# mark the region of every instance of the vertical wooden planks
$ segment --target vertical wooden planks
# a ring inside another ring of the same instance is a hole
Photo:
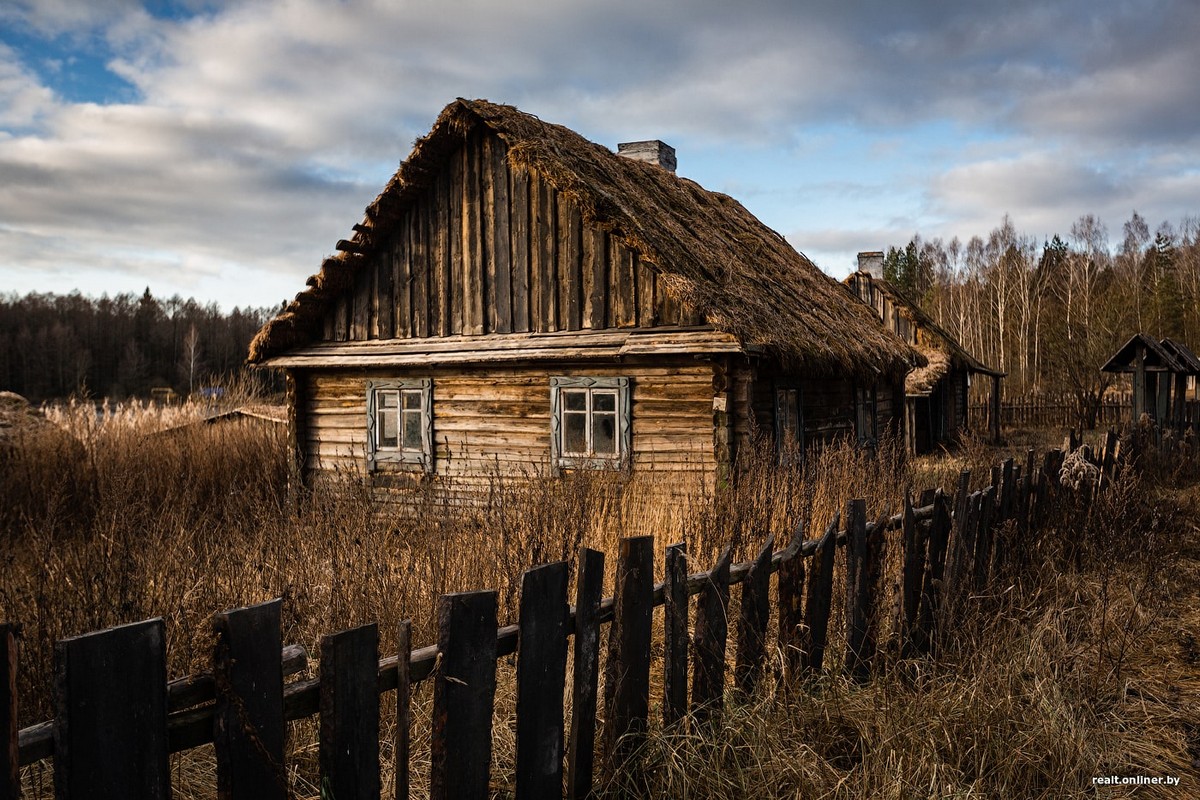
[[[511,256],[512,328],[513,332],[527,332],[531,330],[530,297],[530,210],[529,173],[522,169],[510,170],[511,240]]]
[[[923,582],[919,621],[920,637],[917,642],[919,652],[931,653],[936,643],[943,596],[945,592],[946,561],[952,522],[948,500],[940,489],[935,493],[933,516],[930,523],[926,576]]]
[[[367,339],[382,339],[380,325],[380,310],[381,302],[380,288],[383,283],[381,272],[386,266],[390,266],[385,251],[373,253],[364,263],[365,270],[364,274],[365,282],[369,285],[367,306],[368,312]]]
[[[536,201],[536,226],[532,227],[530,249],[536,256],[538,271],[538,281],[535,301],[538,305],[539,331],[556,331],[561,329],[558,304],[556,191],[545,179],[538,176],[536,198],[531,190],[531,204]]]
[[[692,702],[693,716],[700,725],[709,724],[719,719],[723,704],[725,669],[725,654],[728,630],[729,578],[731,562],[731,549],[728,545],[721,553],[700,594],[695,625],[695,630]]]
[[[350,339],[354,341],[363,341],[368,338],[370,321],[370,307],[372,296],[372,279],[369,266],[363,256],[355,255],[351,260],[353,274],[351,296],[352,305]]]
[[[285,725],[283,711],[283,673],[281,653],[281,601],[277,599],[266,603],[213,615],[213,627],[216,638],[213,661],[216,695],[214,718],[214,746],[216,755],[218,796],[223,799],[287,798],[287,780],[284,765]]]
[[[491,751],[491,724],[496,681],[495,671],[497,619],[497,599],[495,591],[444,594],[439,600],[438,639],[440,666],[435,677],[433,723],[431,750],[431,799],[436,800],[488,798]]]
[[[502,141],[490,135],[484,140],[490,150],[490,170],[493,219],[486,231],[492,235],[491,258],[494,262],[494,287],[489,290],[489,296],[495,296],[490,330],[499,333],[508,333],[513,331],[512,291],[511,226],[510,222],[511,208],[508,167],[506,161],[506,147]]]
[[[346,341],[350,338],[350,290],[341,294],[336,301],[333,313],[334,324],[333,329],[333,340],[341,342]]]
[[[378,269],[377,286],[376,291],[378,319],[378,338],[389,339],[395,337],[394,315],[395,311],[394,302],[395,281],[394,250],[391,244],[387,243],[378,249],[374,256]]]
[[[637,321],[638,327],[650,327],[658,325],[656,301],[656,271],[640,258],[635,258]]]
[[[772,534],[759,551],[742,585],[742,590],[737,635],[737,650],[734,674],[735,684],[742,695],[747,698],[753,694],[761,677],[765,652],[766,630],[770,615],[769,590],[774,539]]]
[[[379,746],[379,697],[377,691],[378,648],[378,627],[374,623],[321,637],[319,757],[323,787],[337,800],[377,800],[380,795]]]
[[[432,263],[430,310],[431,316],[431,335],[448,336],[451,332],[451,305],[453,277],[450,237],[450,176],[444,169],[439,174],[434,185],[434,210],[432,216],[431,234],[433,238],[434,255]]]
[[[481,227],[482,202],[480,181],[481,137],[477,134],[470,137],[462,149],[463,171],[463,181],[461,185],[463,216],[462,239],[463,335],[481,335],[484,331],[484,268],[483,237]]]
[[[967,470],[960,473],[958,485],[954,500],[953,525],[953,551],[950,557],[949,574],[949,583],[952,593],[957,593],[961,587],[973,556],[973,542],[968,542],[969,531],[967,523],[970,510],[970,497],[969,490],[971,473]]]
[[[974,579],[973,586],[976,592],[983,591],[991,571],[992,551],[993,544],[992,525],[997,487],[993,485],[988,487],[980,494],[975,520],[976,533],[975,544]]]
[[[411,620],[403,620],[399,625],[397,636],[397,675],[394,746],[394,771],[395,775],[394,796],[397,800],[407,800],[410,793],[411,695],[411,652],[412,648],[411,635]]]
[[[688,619],[686,543],[679,543],[666,548],[666,571],[664,591],[664,671],[663,723],[665,728],[678,723],[687,714]]]
[[[837,534],[840,523],[840,514],[836,514],[833,520],[820,540],[813,555],[812,576],[809,582],[805,603],[805,629],[801,659],[801,667],[803,671],[811,673],[822,669],[832,602],[834,564],[836,552]]]
[[[797,525],[792,541],[783,553],[779,565],[777,583],[779,638],[779,647],[782,654],[784,674],[791,679],[799,674],[801,659],[804,647],[804,619],[802,611],[802,604],[806,575],[804,561],[801,553],[805,532],[803,523]]]
[[[581,326],[586,329],[601,329],[606,326],[607,298],[609,285],[608,270],[609,258],[607,248],[608,237],[602,229],[594,225],[589,225],[584,229],[582,237],[582,277],[583,309],[581,317]]]
[[[412,334],[411,301],[411,255],[408,226],[402,222],[397,228],[397,234],[393,252],[395,276],[393,289],[394,293],[394,320],[396,338],[409,338]]]
[[[567,762],[567,798],[581,800],[590,794],[594,767],[594,750],[598,680],[599,638],[599,606],[602,594],[605,555],[601,552],[582,547],[579,554],[575,615],[574,646],[574,664],[571,726]]]
[[[55,646],[56,664],[54,743],[55,796],[64,800],[87,797],[96,799],[169,798],[166,673],[164,624],[160,618],[60,640]]]
[[[11,623],[2,623],[0,627],[0,800],[16,800],[21,795],[20,776],[17,675],[18,671],[18,627]]]
[[[515,790],[517,798],[538,798],[561,797],[563,788],[564,717],[563,688],[565,679],[568,611],[567,600],[568,564],[562,561],[527,570],[523,576],[520,602],[518,644]]]
[[[477,159],[477,170],[479,178],[481,230],[481,286],[483,293],[482,312],[482,331],[487,332],[496,332],[497,303],[496,280],[497,276],[496,249],[495,245],[496,219],[494,184],[494,136],[485,133],[478,142]]]
[[[650,656],[653,602],[653,536],[622,538],[620,545],[616,575],[616,585],[606,671],[605,691],[607,751],[616,764],[623,762],[638,749],[645,734],[648,716]]]
[[[464,262],[466,258],[463,251],[464,226],[463,188],[465,179],[464,168],[466,157],[465,145],[449,158],[450,174],[448,186],[449,210],[448,238],[449,250],[449,268],[446,287],[450,290],[449,305],[449,335],[461,335],[464,331]]]
[[[411,335],[415,337],[426,337],[430,335],[429,318],[429,282],[430,270],[429,245],[426,232],[427,201],[422,199],[412,205],[408,213],[409,241],[412,256],[409,260],[410,270]]]
[[[610,263],[609,267],[610,279],[609,302],[610,306],[609,327],[633,327],[637,324],[636,281],[634,269],[635,254],[614,236],[609,236]]]
[[[581,215],[577,203],[560,196],[557,203],[558,247],[558,275],[560,328],[564,330],[580,330],[582,326],[582,239],[583,235]]]

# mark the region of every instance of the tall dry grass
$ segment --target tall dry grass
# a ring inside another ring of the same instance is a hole
[[[799,523],[814,537],[851,497],[866,497],[870,514],[899,510],[905,492],[937,485],[952,489],[963,467],[985,473],[994,454],[977,443],[948,458],[902,464],[888,442],[875,459],[847,446],[830,447],[801,469],[776,467],[767,452],[746,453],[734,484],[714,490],[604,473],[493,486],[488,506],[463,510],[428,492],[405,514],[380,504],[352,480],[321,483],[294,505],[287,501],[283,431],[258,423],[183,427],[161,434],[168,422],[151,413],[120,409],[99,419],[83,406],[61,411],[56,420],[72,437],[45,431],[26,435],[0,453],[6,464],[0,495],[4,561],[0,582],[0,617],[23,623],[22,725],[49,717],[53,642],[66,636],[152,616],[165,617],[172,676],[203,670],[211,657],[210,614],[282,595],[285,641],[305,644],[317,661],[321,634],[368,622],[379,622],[383,652],[394,652],[397,623],[412,618],[417,645],[433,642],[436,597],[448,591],[497,588],[502,622],[515,621],[520,572],[537,563],[572,558],[582,544],[614,554],[620,536],[652,534],[658,547],[685,540],[694,571],[709,568],[727,543],[745,560],[772,533],[781,548]],[[836,602],[828,674],[799,688],[776,683],[751,705],[731,704],[715,737],[652,728],[635,785],[625,771],[603,776],[605,796],[825,796],[1091,797],[1092,774],[1189,774],[1186,698],[1196,696],[1195,673],[1154,651],[1174,645],[1178,605],[1195,586],[1153,579],[1181,557],[1185,515],[1169,513],[1132,477],[1102,497],[1089,514],[1065,506],[1042,537],[1029,545],[1030,566],[984,597],[970,598],[937,661],[903,663],[887,644],[892,620],[884,613],[879,675],[863,687],[840,676],[840,602]],[[508,792],[513,762],[513,663],[500,662],[493,772],[498,795]],[[292,725],[290,769],[295,793],[317,795],[314,725]],[[212,795],[211,747],[172,758],[179,797]],[[417,690],[415,772],[426,774],[429,689]],[[898,547],[892,546],[883,584],[891,592],[898,573]],[[390,712],[384,711],[384,784],[388,782]],[[35,795],[49,786],[45,768],[28,777]],[[656,652],[652,676],[659,695],[662,654]]]

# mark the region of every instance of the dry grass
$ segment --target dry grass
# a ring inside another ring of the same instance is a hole
[[[744,560],[771,533],[784,540],[799,521],[809,521],[809,537],[852,497],[867,497],[870,513],[899,509],[904,490],[954,484],[961,468],[986,472],[996,454],[976,443],[950,459],[926,459],[898,468],[886,452],[874,461],[847,447],[830,448],[803,471],[774,468],[762,454],[751,454],[735,486],[666,503],[654,479],[600,474],[496,488],[491,507],[459,513],[426,496],[419,514],[398,518],[351,484],[323,485],[294,507],[288,504],[281,431],[261,424],[195,426],[155,437],[164,422],[144,413],[119,413],[100,423],[81,406],[58,417],[76,442],[48,432],[27,435],[2,452],[7,467],[0,497],[5,566],[0,576],[0,617],[23,623],[22,725],[48,717],[53,640],[150,615],[166,618],[172,676],[204,669],[212,653],[208,621],[213,612],[283,595],[285,641],[305,644],[317,658],[321,634],[371,621],[380,623],[381,649],[392,653],[397,622],[411,617],[418,646],[432,641],[435,597],[447,591],[496,588],[502,623],[515,619],[520,572],[532,564],[572,557],[581,544],[615,554],[619,536],[652,533],[658,546],[686,540],[694,570],[707,569],[729,541]],[[636,780],[627,771],[604,776],[606,796],[737,797],[1117,797],[1130,790],[1093,790],[1093,774],[1182,776],[1180,790],[1142,790],[1148,796],[1195,796],[1197,783],[1190,759],[1200,748],[1196,700],[1200,695],[1200,605],[1196,579],[1200,572],[1200,494],[1150,489],[1131,478],[1104,495],[1088,516],[1066,505],[1047,532],[1029,547],[1031,567],[963,606],[963,619],[935,662],[901,662],[887,644],[890,622],[885,613],[879,676],[861,687],[838,675],[842,644],[835,633],[826,663],[836,669],[801,688],[766,681],[771,689],[747,705],[730,704],[716,736],[652,728]],[[497,796],[511,792],[514,690],[512,661],[500,663],[492,772]],[[315,725],[308,721],[292,725],[290,771],[297,796],[316,796]],[[172,757],[177,797],[211,796],[214,785],[211,747]],[[417,691],[414,766],[419,791],[427,785],[430,690]],[[390,697],[383,698],[384,786],[390,781]],[[49,769],[29,771],[31,795],[49,791]],[[884,587],[895,581],[898,548],[891,548]],[[655,699],[661,694],[661,653],[652,666]],[[839,601],[831,631],[840,631]]]

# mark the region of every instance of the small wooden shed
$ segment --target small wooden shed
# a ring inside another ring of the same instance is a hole
[[[1187,401],[1188,381],[1200,375],[1200,359],[1183,343],[1167,338],[1158,340],[1144,333],[1136,333],[1100,369],[1104,372],[1130,374],[1132,379],[1132,402],[1133,422],[1138,422],[1145,415],[1156,424],[1177,427],[1196,423],[1191,418]]]
[[[901,430],[904,375],[924,359],[876,320],[868,309],[736,201],[674,174],[674,151],[658,140],[621,147],[623,155],[509,106],[461,99],[447,106],[355,228],[288,307],[260,331],[250,347],[251,363],[286,369],[293,443],[306,476],[351,472],[384,490],[445,478],[465,486],[501,476],[546,475],[591,468],[685,472],[712,484],[757,433],[774,437],[783,451],[843,435],[870,442],[888,427]]]
[[[859,269],[844,281],[855,294],[872,308],[886,327],[920,351],[927,361],[925,366],[915,368],[906,375],[906,429],[909,452],[919,454],[934,451],[940,446],[952,443],[969,427],[968,410],[968,391],[973,375],[982,375],[991,380],[991,400],[988,417],[990,439],[997,443],[1000,439],[1000,405],[1002,372],[986,366],[965,349],[954,337],[935,322],[897,287],[882,277],[883,252],[859,252]]]

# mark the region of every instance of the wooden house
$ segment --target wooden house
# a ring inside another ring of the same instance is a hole
[[[674,151],[659,141],[622,145],[622,155],[509,106],[460,99],[446,108],[353,230],[287,308],[261,330],[250,346],[250,362],[287,370],[292,438],[306,476],[339,472],[363,475],[375,487],[398,488],[445,479],[458,486],[499,476],[555,474],[592,467],[685,472],[712,483],[756,433],[774,436],[785,448],[843,435],[869,440],[899,421],[904,376],[921,356],[877,323],[867,308],[734,200],[674,175]]]
[[[954,442],[968,427],[968,391],[973,375],[984,375],[992,380],[992,398],[989,415],[990,438],[995,442],[1000,439],[999,416],[1000,382],[1004,374],[985,365],[968,352],[955,338],[937,324],[892,283],[883,278],[883,252],[859,252],[859,269],[845,280],[856,295],[869,305],[886,327],[923,354],[927,363],[910,371],[905,380],[906,412],[905,427],[909,452],[920,454]]]
[[[1109,360],[1100,370],[1104,372],[1129,374],[1131,378],[1132,415],[1135,423],[1145,416],[1155,424],[1180,428],[1194,423],[1188,404],[1188,382],[1200,375],[1200,359],[1183,343],[1167,338],[1160,341],[1144,333],[1136,333]]]

